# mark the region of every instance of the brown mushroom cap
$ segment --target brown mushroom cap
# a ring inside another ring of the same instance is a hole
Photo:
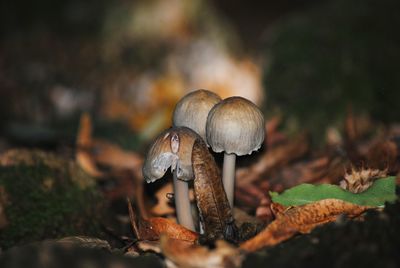
[[[205,127],[208,114],[212,107],[221,101],[221,98],[216,94],[210,91],[202,89],[199,89],[188,94],[183,97],[176,105],[173,115],[173,126],[182,126],[190,128],[196,132],[206,141],[206,131]]]
[[[191,159],[193,145],[196,138],[200,138],[197,133],[190,129],[185,127],[176,127],[165,130],[157,137],[149,150],[144,162],[143,169],[142,168],[143,175],[147,182],[153,182],[158,179],[162,178],[170,166],[172,171],[177,170],[177,178],[185,181],[194,179],[193,174]]]
[[[208,143],[216,153],[224,151],[229,154],[233,153],[239,156],[242,155],[250,154],[261,147],[265,136],[265,126],[263,114],[255,104],[244,98],[235,96],[225,99],[213,107],[209,113],[207,120],[206,130]]]

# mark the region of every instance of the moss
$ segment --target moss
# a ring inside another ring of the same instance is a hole
[[[42,153],[41,159],[36,151],[35,164],[22,163],[0,167],[0,186],[4,186],[7,197],[7,204],[5,212],[9,225],[0,232],[0,247],[5,248],[34,241],[71,235],[94,235],[99,233],[99,220],[101,208],[101,197],[90,181],[92,181],[77,165],[70,161],[61,159],[50,154]],[[29,152],[21,152],[20,156]]]

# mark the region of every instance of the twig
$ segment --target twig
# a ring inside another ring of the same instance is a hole
[[[129,216],[130,220],[133,230],[133,231],[135,235],[138,240],[142,240],[141,239],[138,227],[136,223],[136,216],[133,210],[130,199],[131,198],[127,197],[128,208],[129,212]]]

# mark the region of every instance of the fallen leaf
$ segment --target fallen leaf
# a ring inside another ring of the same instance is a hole
[[[358,170],[352,167],[351,173],[346,173],[343,180],[340,183],[340,187],[344,189],[353,193],[360,193],[365,191],[373,185],[374,181],[378,179],[378,178],[382,178],[387,176],[387,169],[383,170],[367,168],[362,168]]]
[[[124,150],[119,146],[105,140],[99,139],[93,139],[91,150],[91,156],[95,163],[101,165],[113,168],[119,170],[132,170],[136,178],[142,178],[142,172],[143,158],[139,154],[130,151]]]
[[[222,240],[217,240],[214,249],[210,249],[204,246],[194,245],[180,240],[172,239],[166,236],[162,236],[160,243],[162,252],[169,261],[173,263],[176,267],[195,268],[208,267],[213,268],[240,267],[244,255],[235,247]]]
[[[247,251],[252,252],[264,247],[275,245],[290,238],[298,233],[308,233],[313,230],[316,226],[335,221],[339,215],[345,214],[351,217],[359,216],[362,213],[371,207],[357,205],[335,199],[326,199],[309,204],[290,208],[277,214],[277,218],[261,232],[251,239],[241,244],[240,248]]]
[[[198,233],[192,231],[180,225],[169,219],[160,217],[151,217],[150,219],[139,221],[139,230],[142,239],[147,240],[158,240],[161,234],[166,234],[170,238],[189,242],[194,243],[199,237]]]
[[[76,160],[79,165],[85,172],[91,176],[96,178],[103,177],[104,175],[96,166],[89,154],[86,152],[78,152],[76,155]]]
[[[92,125],[90,116],[85,112],[81,117],[76,143],[77,147],[76,159],[79,164],[86,172],[95,177],[100,177],[106,175],[98,169],[97,165],[101,165],[116,170],[131,170],[136,178],[142,179],[142,175],[141,170],[143,162],[143,158],[138,154],[134,152],[124,150],[119,146],[105,140],[92,138]]]
[[[164,234],[171,238],[193,243],[197,240],[199,236],[198,233],[192,231],[180,225],[169,219],[160,217],[152,217],[147,219],[137,218],[133,210],[131,203],[128,198],[128,206],[130,219],[133,231],[136,236],[139,240],[151,240],[149,241],[159,240],[161,235]]]
[[[90,155],[89,150],[92,145],[92,125],[90,116],[85,112],[81,117],[77,137],[76,146],[77,144],[76,160],[79,165],[85,172],[94,177],[101,177],[105,175],[97,168],[94,160]]]
[[[387,202],[393,201],[397,198],[396,193],[395,177],[387,177],[387,178],[376,180],[374,184],[366,191],[361,193],[356,194],[345,190],[336,185],[326,184],[317,185],[309,184],[302,184],[287,190],[281,194],[270,192],[273,202],[279,203],[286,206],[301,205],[325,199],[338,199],[355,204],[367,206],[383,206]]]

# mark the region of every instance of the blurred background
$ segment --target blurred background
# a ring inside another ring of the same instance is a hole
[[[43,0],[33,1],[14,0],[0,2],[0,150],[16,145],[51,148],[73,145],[80,114],[88,111],[95,120],[96,134],[113,140],[126,148],[138,150],[160,131],[171,124],[171,113],[178,99],[191,90],[202,88],[214,91],[224,97],[235,95],[244,96],[262,107],[267,119],[277,115],[283,122],[281,126],[288,134],[307,130],[316,145],[322,144],[328,139],[339,139],[346,115],[352,113],[378,126],[398,121],[400,112],[396,105],[400,98],[399,53],[400,48],[398,2],[394,0],[357,0],[353,1],[337,0],[314,1],[309,0],[259,1],[248,2],[220,0],[203,1],[199,0],[95,1],[62,0],[58,1]]]
[[[152,138],[171,125],[171,115],[177,101],[190,91],[202,88],[214,91],[222,97],[238,95],[248,98],[258,105],[265,113],[267,134],[265,144],[259,153],[238,159],[235,209],[251,217],[254,224],[270,222],[273,218],[269,191],[278,192],[302,183],[339,183],[346,171],[358,164],[400,177],[400,39],[400,2],[395,0],[284,0],[278,1],[188,0],[40,0],[32,1],[0,1],[0,251],[36,241],[67,236],[84,235],[105,239],[106,247],[127,250],[135,240],[127,208],[126,197],[130,197],[139,219],[157,215],[174,219],[175,211],[169,194],[172,190],[171,176],[152,184],[145,184],[141,172],[144,154]],[[358,243],[363,235],[369,235],[374,243],[379,239],[383,246],[372,244],[360,247],[362,254],[353,256],[354,263],[384,260],[384,254],[372,253],[368,249],[396,248],[397,238],[385,224],[396,226],[396,221],[377,220],[377,228],[346,230],[342,235],[326,232],[333,237],[352,237]],[[321,257],[323,264],[343,263],[343,256],[348,257],[348,239],[337,246],[343,253],[331,255],[333,243],[328,239],[326,250],[330,257]],[[294,250],[284,249],[286,254],[297,254],[308,261],[309,249],[301,244]],[[11,259],[17,261],[36,257],[36,251],[29,248]],[[262,255],[297,263],[291,256],[269,253]],[[312,242],[316,252],[322,244]],[[103,264],[101,258],[93,258],[99,265]],[[216,156],[217,163],[221,164],[222,156]],[[98,244],[96,239],[85,244]],[[394,209],[391,215],[399,215]]]

